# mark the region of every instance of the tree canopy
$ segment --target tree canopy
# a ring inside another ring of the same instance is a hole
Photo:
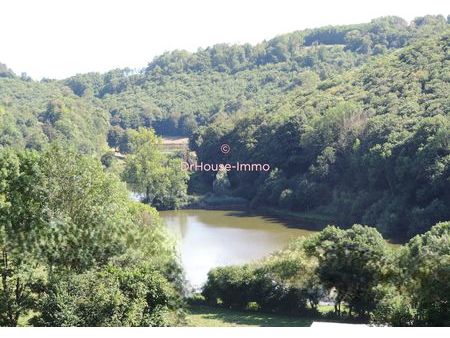
[[[69,150],[53,146],[40,153],[28,150],[17,151],[10,149],[0,149],[0,270],[2,278],[0,289],[0,326],[16,326],[22,318],[34,314],[30,320],[37,325],[92,325],[94,319],[98,325],[168,325],[168,320],[162,321],[163,312],[176,313],[180,308],[181,277],[173,246],[164,231],[156,211],[150,207],[129,201],[128,192],[124,185],[116,176],[105,172],[98,161]],[[73,300],[88,294],[92,296],[76,307]],[[140,288],[134,295],[126,292],[135,286]],[[102,313],[101,303],[113,313]],[[92,294],[92,282],[96,286],[98,293]],[[130,306],[129,310],[121,309],[124,302]],[[182,320],[181,314],[173,317],[175,321]],[[98,314],[88,311],[98,307]],[[120,291],[120,302],[115,301]],[[122,316],[120,311],[127,311]]]
[[[449,113],[448,52],[449,36],[448,30],[431,38],[421,39],[404,48],[371,60],[361,67],[318,83],[313,89],[296,88],[265,113],[258,111],[249,114],[239,113],[231,120],[217,119],[215,123],[202,127],[193,135],[191,144],[201,162],[223,163],[223,158],[217,150],[225,142],[234,150],[226,159],[231,163],[269,163],[271,168],[271,173],[229,172],[229,179],[235,194],[250,199],[255,207],[272,206],[304,212],[317,212],[329,215],[337,225],[348,226],[356,222],[376,226],[385,235],[403,240],[427,230],[436,222],[448,220],[450,216],[449,173],[450,148],[449,143],[450,126]],[[203,174],[204,181],[212,182],[211,175]]]

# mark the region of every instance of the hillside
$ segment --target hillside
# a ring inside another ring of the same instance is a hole
[[[405,238],[426,231],[433,223],[450,218],[449,170],[450,156],[449,138],[450,132],[449,110],[450,75],[449,30],[430,38],[423,39],[394,52],[372,60],[362,67],[323,81],[312,89],[296,88],[266,114],[256,113],[236,118],[233,122],[222,120],[200,130],[191,143],[203,162],[245,162],[270,163],[272,173],[228,173],[235,194],[252,200],[253,206],[271,206],[306,212],[312,211],[331,215],[338,225],[361,223],[375,225],[387,236]],[[231,146],[232,152],[225,158],[216,150],[224,141]],[[213,177],[204,175],[203,179],[210,182]]]
[[[118,69],[102,74],[98,73],[80,74],[61,81],[44,79],[39,82],[32,81],[26,74],[17,77],[6,65],[0,65],[0,105],[3,119],[0,128],[0,144],[38,148],[52,140],[61,139],[77,145],[83,152],[98,152],[105,144],[107,129],[111,128],[113,133],[123,134],[126,129],[135,129],[141,126],[154,128],[158,134],[168,136],[190,136],[198,127],[210,123],[216,119],[234,115],[238,112],[246,114],[256,110],[266,111],[280,100],[285,94],[298,89],[311,89],[321,82],[360,66],[372,59],[387,54],[414,41],[442,31],[447,25],[446,19],[441,16],[426,16],[409,23],[398,17],[378,18],[367,24],[327,27],[299,31],[283,35],[256,45],[217,45],[192,53],[184,51],[169,52],[157,57],[143,70]]]
[[[69,88],[54,81],[46,81],[36,82],[26,78],[18,78],[14,76],[2,78],[0,74],[0,146],[10,147],[41,149],[44,145],[57,140],[63,143],[74,144],[83,153],[100,153],[102,148],[106,147],[106,135],[109,124],[109,117],[107,111],[102,108],[98,102],[81,98],[72,93]]]
[[[285,93],[297,88],[311,88],[321,81],[359,66],[371,59],[402,47],[413,41],[442,31],[448,25],[443,17],[427,16],[416,20],[410,24],[398,17],[378,18],[367,24],[327,27],[290,33],[256,45],[217,45],[191,53],[180,50],[166,53],[157,57],[143,70],[137,73],[127,70],[114,70],[104,75],[88,74],[73,77],[63,81],[78,95],[100,97],[111,115],[111,124],[124,129],[142,126],[154,128],[157,133],[165,135],[191,135],[196,129],[221,115],[229,116],[237,112],[249,112],[256,109],[264,110]]]

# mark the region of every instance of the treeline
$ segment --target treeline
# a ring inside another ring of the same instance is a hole
[[[111,71],[103,76],[96,74],[87,74],[66,79],[65,83],[79,95],[93,95],[101,98],[112,116],[111,124],[124,129],[142,126],[154,128],[159,135],[191,135],[198,127],[206,124],[219,115],[231,116],[238,111],[247,112],[258,109],[263,111],[285,93],[299,87],[307,89],[313,87],[320,81],[363,64],[370,58],[404,46],[412,41],[441,32],[448,24],[443,16],[427,16],[415,20],[410,24],[397,17],[378,18],[367,24],[321,28],[290,33],[256,45],[217,45],[192,53],[180,50],[167,53],[155,58],[143,72],[135,73],[128,69]]]
[[[0,144],[6,145],[17,144],[31,148],[39,148],[48,141],[56,138],[76,144],[84,151],[94,151],[104,146],[106,128],[135,129],[139,127],[154,128],[159,135],[190,135],[200,126],[206,125],[219,116],[232,116],[238,111],[249,112],[257,109],[263,111],[287,92],[296,88],[313,89],[318,82],[363,64],[373,56],[381,55],[404,46],[413,41],[443,31],[448,24],[443,16],[426,16],[409,23],[398,17],[378,18],[367,24],[317,28],[286,34],[256,45],[217,45],[191,53],[184,51],[175,51],[158,56],[143,70],[118,69],[102,74],[96,73],[80,74],[61,81],[43,79],[38,83],[33,81],[25,74],[18,76],[4,65],[0,66],[0,116],[4,119],[0,125]]]
[[[143,127],[155,129],[158,135],[191,135],[200,126],[206,125],[220,116],[233,116],[236,112],[249,113],[256,110],[264,112],[286,94],[298,88],[308,90],[316,87],[319,82],[360,66],[372,58],[380,56],[402,47],[416,40],[442,32],[448,24],[443,16],[426,16],[409,23],[398,17],[378,18],[367,24],[344,26],[333,26],[285,34],[257,45],[217,45],[191,53],[184,51],[176,51],[157,56],[144,70],[116,69],[104,74],[96,73],[80,74],[61,81],[43,79],[39,82],[32,81],[26,74],[16,75],[5,65],[0,65],[0,145],[15,145],[38,149],[44,144],[55,139],[77,145],[84,152],[95,152],[105,146],[105,138],[109,128],[125,130]]]
[[[203,72],[211,70],[219,72],[235,73],[245,70],[250,70],[264,65],[285,62],[291,62],[296,63],[300,66],[312,66],[313,64],[305,52],[305,47],[320,45],[342,45],[344,49],[362,54],[382,54],[391,49],[404,47],[410,40],[433,33],[433,29],[443,30],[448,20],[441,16],[428,16],[417,18],[409,24],[401,18],[392,16],[375,19],[366,24],[339,26],[329,26],[316,29],[310,29],[282,35],[254,46],[248,45],[231,45],[221,44],[191,53],[184,51],[168,52],[154,59],[146,69],[146,73],[157,73],[170,74],[184,72]]]
[[[233,119],[219,118],[213,123],[200,129],[191,139],[191,148],[197,152],[198,160],[207,163],[268,163],[272,169],[270,173],[260,172],[228,172],[233,195],[250,199],[253,207],[271,206],[302,212],[311,212],[329,215],[340,227],[358,223],[373,225],[386,236],[403,240],[428,230],[433,224],[450,219],[449,169],[450,149],[450,110],[448,74],[450,70],[449,57],[449,30],[432,38],[421,39],[412,45],[371,61],[360,68],[321,82],[309,89],[300,88],[287,95],[285,99],[265,113],[237,114]],[[210,187],[215,176],[204,172],[201,179]],[[231,145],[231,153],[225,156],[219,151],[222,143]]]
[[[202,293],[206,302],[211,305],[235,309],[243,309],[277,313],[288,313],[292,315],[319,317],[319,301],[327,300],[334,305],[334,310],[324,316],[330,319],[351,320],[370,322],[376,325],[407,326],[450,326],[450,290],[448,281],[450,277],[450,241],[450,222],[436,224],[430,231],[412,238],[408,243],[398,249],[390,247],[375,229],[355,224],[347,231],[330,226],[311,238],[295,241],[287,249],[274,254],[261,262],[239,266],[220,267],[210,271]]]
[[[105,171],[100,162],[89,156],[81,155],[76,151],[53,145],[39,152],[32,150],[0,149],[0,326],[176,326],[184,323],[184,316],[182,296],[182,275],[172,241],[167,235],[164,227],[155,209],[144,204],[130,201],[128,189],[115,175]]]

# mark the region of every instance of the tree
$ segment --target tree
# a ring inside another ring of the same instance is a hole
[[[154,210],[147,206],[138,207],[129,201],[128,192],[116,176],[104,172],[100,162],[92,158],[78,154],[72,150],[53,146],[43,152],[27,151],[0,150],[0,247],[0,271],[1,275],[0,292],[0,325],[16,326],[20,318],[36,308],[41,297],[50,295],[58,286],[59,281],[81,281],[85,272],[103,268],[119,256],[128,255],[137,256],[138,260],[129,258],[120,264],[124,269],[144,259],[170,283],[170,287],[179,292],[179,278],[180,270],[174,258],[173,245],[168,242]],[[54,307],[45,309],[41,307],[39,313],[56,311]],[[157,276],[154,287],[159,284]],[[144,273],[143,278],[151,278]],[[72,307],[66,311],[76,311]],[[160,310],[154,310],[156,316]],[[51,301],[47,306],[53,306]]]
[[[41,177],[41,171],[38,165],[38,159],[35,153],[28,152],[17,154],[11,150],[0,150],[0,200],[0,271],[1,275],[0,294],[0,326],[17,326],[20,316],[30,310],[34,303],[31,293],[31,286],[37,277],[35,269],[39,253],[37,243],[42,237],[45,225],[45,221],[42,216],[42,202],[38,200],[42,192]]]
[[[375,289],[377,285],[384,282],[389,268],[389,256],[386,243],[382,237],[374,228],[354,224],[351,229],[345,230],[339,229],[333,226],[329,226],[322,231],[307,243],[307,252],[318,259],[318,265],[317,272],[321,282],[330,290],[336,289],[335,311],[339,314],[341,310],[341,303],[345,302],[348,306],[350,316],[354,310],[361,317],[367,316],[375,307]]]
[[[181,159],[169,159],[160,152],[158,148],[161,142],[156,136],[153,130],[141,129],[131,134],[130,142],[131,154],[127,155],[123,176],[124,180],[130,185],[133,191],[144,195],[144,201],[153,205],[159,208],[174,208],[178,207],[185,197],[187,189],[187,172],[181,169]]]
[[[43,176],[41,185],[45,195],[44,216],[46,220],[45,235],[46,246],[40,249],[50,266],[80,271],[90,268],[98,264],[105,264],[110,257],[124,251],[126,247],[123,233],[128,226],[127,213],[128,194],[123,184],[113,175],[104,172],[100,163],[93,159],[79,155],[70,150],[57,147],[52,147],[42,155],[39,162],[43,172]]]
[[[417,313],[414,321],[415,325],[434,326],[450,326],[450,262],[450,222],[443,222],[437,224],[430,230],[424,234],[412,238],[406,246],[400,259],[400,265],[404,270],[404,278],[408,292],[412,300],[412,304]]]
[[[217,304],[218,299],[220,299],[225,307],[242,309],[246,307],[249,302],[252,301],[251,290],[251,285],[254,277],[253,269],[247,265],[242,266],[232,266],[215,268],[208,273],[208,278],[202,293],[207,301],[213,305]]]
[[[378,325],[388,325],[396,327],[413,326],[415,321],[414,319],[417,313],[417,312],[412,303],[410,295],[402,285],[399,290],[394,284],[388,284],[377,287],[376,291],[377,303],[376,307],[371,315],[371,322]]]
[[[228,177],[227,172],[225,168],[220,168],[217,173],[215,179],[213,183],[213,192],[220,195],[225,195],[229,193],[230,189],[230,183]]]
[[[107,138],[108,145],[116,150],[117,150],[123,141],[125,131],[119,126],[115,126],[110,129],[108,133]]]
[[[372,321],[376,324],[396,326],[448,326],[450,309],[449,304],[449,292],[450,262],[449,258],[450,248],[450,222],[443,222],[435,225],[429,231],[422,235],[417,235],[397,251],[395,275],[390,284],[377,287],[378,299],[376,308],[371,317]]]
[[[9,78],[14,78],[16,77],[15,73],[4,64],[2,63],[0,63],[0,77]]]

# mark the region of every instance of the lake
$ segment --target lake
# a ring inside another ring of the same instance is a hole
[[[177,211],[161,211],[160,215],[164,218],[168,230],[178,239],[178,248],[187,281],[193,288],[199,289],[206,280],[208,271],[214,267],[235,264],[247,263],[264,257],[275,251],[284,248],[293,238],[310,235],[315,232],[298,228],[287,227],[284,221],[270,216],[252,215],[242,211],[204,210],[179,210]]]

